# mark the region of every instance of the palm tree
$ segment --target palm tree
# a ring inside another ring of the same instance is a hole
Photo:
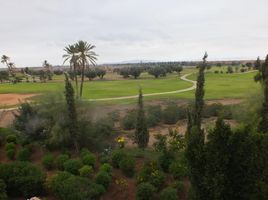
[[[6,64],[8,67],[8,63],[10,59],[8,56],[4,55],[2,55],[1,59],[1,63]]]
[[[95,47],[95,46],[90,44],[85,41],[78,41],[75,46],[75,49],[76,47],[79,63],[80,63],[82,68],[81,71],[81,78],[80,93],[80,97],[82,96],[84,79],[85,73],[85,67],[90,65],[91,63],[94,67],[96,65],[97,55],[93,50]]]
[[[64,60],[63,64],[67,61],[69,60],[70,65],[70,69],[71,73],[73,70],[74,74],[76,87],[76,96],[78,99],[78,86],[77,71],[78,61],[77,50],[75,45],[69,45],[63,49],[67,53],[63,55]]]
[[[15,74],[15,68],[16,68],[14,63],[12,62],[10,62],[7,64],[9,73],[14,76]]]

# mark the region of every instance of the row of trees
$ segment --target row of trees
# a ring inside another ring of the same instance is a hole
[[[161,64],[163,65],[149,66],[145,67],[139,66],[125,67],[118,69],[114,70],[116,71],[124,78],[128,78],[131,76],[136,79],[140,76],[142,72],[148,72],[148,73],[156,78],[162,77],[166,76],[167,73],[171,73],[176,72],[179,74],[184,69],[180,66],[168,65]]]
[[[205,200],[210,199],[268,199],[268,179],[267,175],[268,165],[268,106],[268,56],[263,64],[260,66],[257,80],[260,80],[263,86],[265,96],[262,108],[259,114],[260,118],[258,124],[250,125],[249,124],[242,128],[232,131],[229,125],[225,124],[221,117],[217,120],[215,128],[208,133],[205,141],[205,132],[202,128],[202,115],[204,104],[204,86],[205,82],[204,75],[204,70],[206,66],[206,62],[207,54],[203,57],[203,63],[199,70],[197,81],[197,87],[195,95],[195,103],[194,107],[189,113],[188,121],[186,157],[188,161],[190,181],[192,186],[191,199]]]

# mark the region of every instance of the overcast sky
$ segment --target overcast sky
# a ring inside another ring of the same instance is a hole
[[[116,62],[134,60],[156,60],[160,61],[181,60],[199,60],[203,55],[204,51],[208,51],[209,60],[220,59],[251,59],[259,56],[264,57],[268,50],[268,0],[137,0],[0,0],[0,55],[5,54],[11,57],[12,61],[19,67],[32,66],[40,66],[45,58],[52,64],[62,64],[63,49],[66,45],[74,43],[79,40],[85,40],[96,46],[95,52],[100,56],[98,63]]]

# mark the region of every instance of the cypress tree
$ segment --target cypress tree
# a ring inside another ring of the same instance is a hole
[[[149,133],[147,127],[145,115],[143,103],[143,97],[141,87],[139,90],[138,106],[138,110],[136,123],[135,138],[135,142],[138,146],[140,148],[146,148],[149,141]]]
[[[263,86],[264,98],[263,104],[261,110],[261,119],[259,123],[258,130],[259,132],[268,133],[268,55],[267,55],[264,63],[263,63],[261,68],[260,71],[261,82]]]
[[[76,150],[78,151],[79,147],[78,146],[78,141],[77,134],[78,130],[77,115],[75,103],[74,92],[73,86],[72,86],[71,82],[70,82],[67,74],[65,74],[65,97],[67,106],[68,118],[68,127],[70,134],[73,139]]]
[[[188,119],[188,131],[186,137],[187,140],[186,157],[188,161],[189,170],[190,174],[189,173],[194,199],[198,199],[205,200],[207,194],[204,182],[205,165],[204,144],[204,131],[201,129],[202,115],[204,104],[204,93],[205,95],[204,87],[205,81],[204,72],[206,68],[206,60],[208,56],[207,53],[205,53],[202,64],[199,67],[199,71],[197,79],[197,86],[195,94],[195,103],[194,108],[190,114],[189,112]]]
[[[257,57],[257,59],[254,64],[254,68],[257,70],[260,70],[261,68],[261,61],[259,57]]]

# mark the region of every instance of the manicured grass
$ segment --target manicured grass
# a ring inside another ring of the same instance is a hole
[[[104,80],[88,81],[84,83],[84,90],[83,97],[86,99],[93,99],[115,97],[120,97],[125,96],[134,95],[138,94],[139,87],[142,87],[144,93],[149,93],[164,92],[182,89],[186,88],[191,86],[191,83],[186,82],[179,79],[177,74],[172,74],[165,77],[156,79],[143,73],[142,78],[138,79],[114,80],[106,81]],[[64,82],[31,83],[27,83],[23,82],[25,83],[11,84],[9,83],[0,85],[0,93],[42,93],[63,91],[64,87]]]
[[[163,78],[156,79],[146,73],[143,73],[140,79],[108,80],[98,80],[85,82],[83,99],[92,99],[105,98],[129,96],[137,94],[139,87],[142,87],[144,94],[172,91],[187,88],[191,86],[191,83],[180,80],[175,73]],[[256,73],[255,72],[251,73],[227,74],[226,73],[220,74],[215,74],[213,70],[211,70],[206,73],[205,94],[206,99],[242,98],[246,97],[253,92],[260,89],[260,85],[253,80]],[[58,79],[56,82],[40,83],[21,83],[13,85],[11,84],[0,84],[0,93],[39,93],[39,94],[51,92],[63,92],[64,88],[64,82]],[[145,100],[160,100],[189,99],[194,99],[194,90],[182,93],[144,97]],[[100,103],[108,103],[129,104],[136,102],[136,99],[126,99],[124,100],[114,100]],[[185,69],[183,74],[196,72],[196,69]],[[196,79],[196,74],[192,74],[187,78],[194,80]]]

